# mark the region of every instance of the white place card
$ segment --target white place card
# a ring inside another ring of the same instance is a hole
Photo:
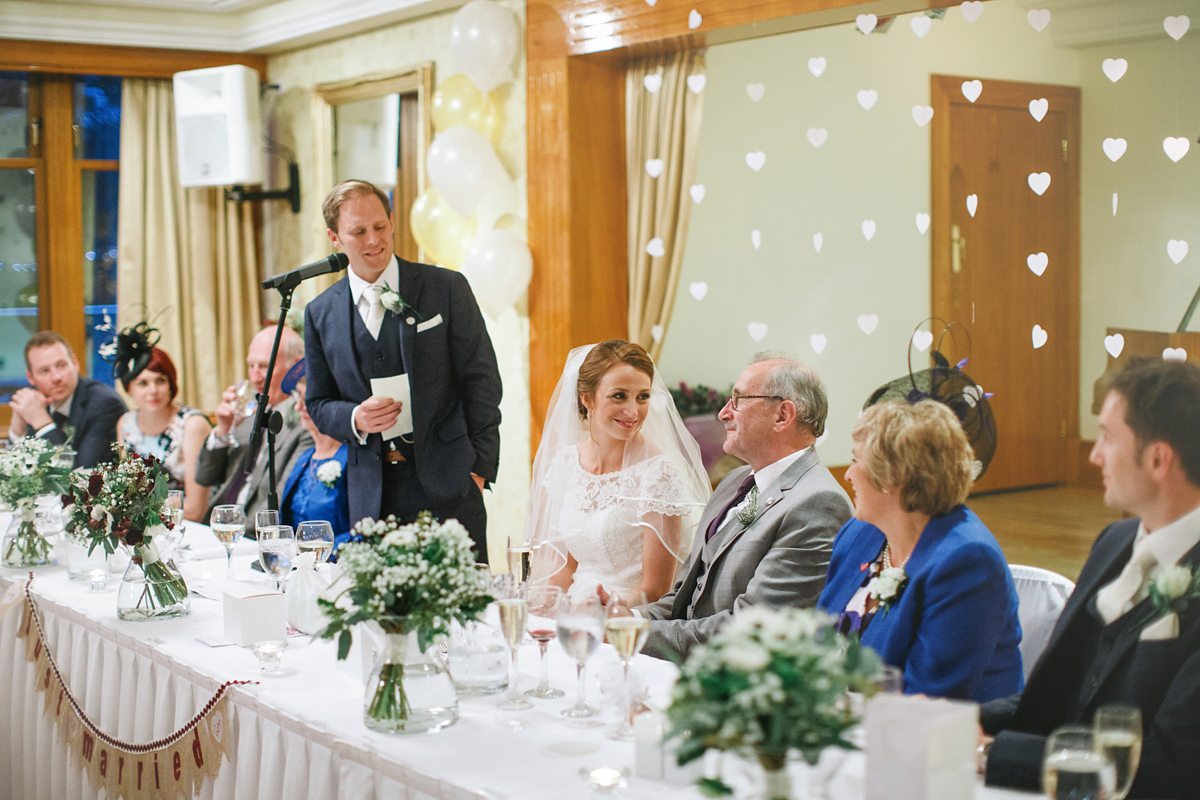
[[[975,797],[977,732],[979,712],[977,703],[932,699],[916,696],[881,694],[868,701],[866,715],[866,785],[865,800],[891,800],[901,797],[911,800],[970,800]]]

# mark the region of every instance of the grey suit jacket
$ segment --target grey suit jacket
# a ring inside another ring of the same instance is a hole
[[[205,515],[206,522],[225,490],[243,466],[247,445],[240,444],[235,447],[201,448],[197,461],[195,479],[200,485],[213,487]],[[287,420],[294,401],[289,397],[277,408],[284,417],[284,425],[275,442],[276,483],[277,491],[282,492],[289,474],[302,453],[313,445],[313,439],[301,426],[298,420],[290,426]],[[267,508],[268,487],[266,462],[264,458],[261,463],[246,479],[249,486],[244,505],[248,526],[253,527],[254,512]],[[264,436],[263,449],[267,445]]]
[[[710,523],[733,496],[751,468],[745,467],[733,471],[717,486],[701,517],[691,555],[683,568],[682,577],[663,598],[639,610],[652,620],[645,653],[661,658],[685,658],[692,645],[706,641],[736,611],[746,605],[813,607],[823,587],[835,535],[853,513],[849,498],[811,448],[786,470],[774,487],[758,496],[758,517],[746,528],[733,516],[705,543],[705,533]]]

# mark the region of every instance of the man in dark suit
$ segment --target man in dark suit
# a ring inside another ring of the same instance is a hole
[[[457,272],[405,261],[394,256],[392,211],[386,194],[365,181],[346,181],[333,188],[322,205],[330,241],[349,257],[349,274],[306,306],[307,410],[321,431],[349,445],[348,476],[350,521],[394,515],[405,523],[426,509],[439,519],[458,519],[472,535],[478,560],[486,561],[486,515],[481,492],[496,477],[498,465],[501,385],[496,358],[483,319],[466,279]],[[405,385],[411,396],[407,404],[401,398]]]
[[[1046,736],[1065,723],[1090,723],[1097,708],[1109,704],[1132,705],[1141,709],[1143,732],[1141,760],[1129,798],[1200,798],[1200,587],[1195,578],[1200,562],[1200,369],[1195,364],[1137,358],[1113,379],[1099,417],[1101,431],[1090,460],[1102,469],[1106,504],[1138,516],[1112,524],[1099,535],[1048,644],[1021,694],[983,705],[981,715],[982,728],[996,739],[983,745],[987,783],[1031,789],[1039,788]]]
[[[12,415],[10,437],[36,436],[58,445],[68,445],[76,451],[74,467],[90,467],[112,459],[118,419],[128,409],[113,388],[80,375],[78,361],[67,341],[58,332],[40,331],[31,337],[25,347],[27,379],[33,388],[23,388],[13,394],[10,404]]]
[[[685,657],[692,646],[705,641],[739,609],[748,605],[813,607],[824,585],[834,537],[853,512],[849,498],[817,456],[813,444],[823,431],[828,405],[821,379],[797,361],[763,355],[742,372],[720,417],[728,428],[724,449],[749,465],[731,471],[717,487],[702,514],[691,553],[674,588],[656,602],[639,607],[638,611],[651,619],[650,632],[644,652],[661,658]]]

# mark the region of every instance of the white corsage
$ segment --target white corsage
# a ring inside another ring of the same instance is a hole
[[[342,467],[340,462],[335,459],[326,462],[322,464],[317,468],[316,475],[321,484],[328,488],[334,488],[337,484],[342,474]]]
[[[891,607],[902,592],[907,580],[907,575],[902,567],[886,567],[881,570],[879,574],[872,578],[867,586],[868,597],[876,602],[879,608],[885,610]]]

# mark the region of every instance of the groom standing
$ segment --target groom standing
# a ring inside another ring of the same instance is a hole
[[[481,492],[496,476],[498,467],[501,384],[495,354],[477,303],[465,278],[457,272],[402,260],[394,255],[392,210],[387,195],[369,182],[353,180],[337,184],[322,203],[329,240],[349,257],[349,274],[306,306],[307,410],[321,431],[349,445],[348,474],[350,521],[394,515],[405,524],[427,509],[439,519],[457,518],[470,532],[479,561],[487,562],[486,515]]]

